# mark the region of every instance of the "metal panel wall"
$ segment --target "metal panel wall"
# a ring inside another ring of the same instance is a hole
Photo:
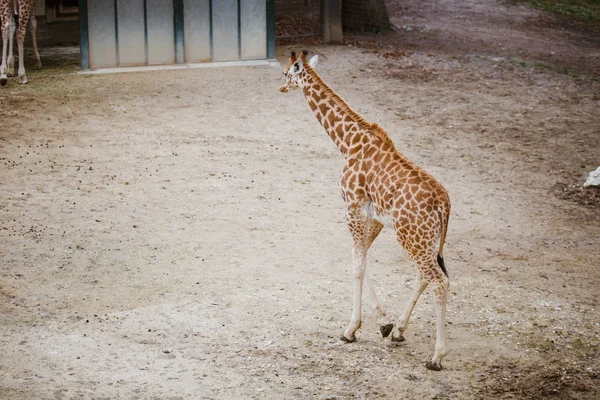
[[[117,5],[118,49],[118,60],[119,66],[124,66],[141,65],[146,63],[146,43],[144,13],[144,0],[118,0]]]
[[[238,0],[218,0],[212,2],[212,17],[213,39],[213,61],[223,61],[238,60],[240,51],[239,46],[239,35]]]
[[[262,59],[274,56],[275,42],[275,19],[274,0],[84,0],[80,2],[81,17],[81,40],[82,68],[99,68],[151,64],[167,64],[188,62],[225,61],[245,59]]]
[[[211,0],[184,0],[184,44],[185,62],[204,62],[211,61]]]
[[[88,27],[89,49],[89,64],[90,68],[94,68],[113,67],[117,65],[117,56],[115,36],[116,35],[115,18],[115,5],[114,0],[95,0],[93,1],[88,1]]]
[[[266,20],[267,16],[266,11],[266,4],[265,0],[240,0],[241,58],[244,59],[262,59],[266,58],[267,25]]]
[[[175,53],[174,20],[174,13],[173,0],[146,0],[147,6],[147,21],[148,43],[148,64],[173,64],[176,60]],[[129,0],[119,0],[123,2]]]

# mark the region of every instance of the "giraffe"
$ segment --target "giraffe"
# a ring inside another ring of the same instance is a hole
[[[446,190],[432,175],[412,163],[398,151],[385,131],[376,123],[368,122],[357,113],[334,91],[325,83],[315,70],[319,57],[315,55],[307,63],[306,50],[298,57],[292,51],[288,66],[284,71],[284,80],[279,90],[283,93],[300,88],[317,119],[336,145],[346,161],[339,182],[342,197],[347,209],[346,218],[353,241],[353,304],[350,322],[340,339],[348,343],[356,341],[355,333],[361,325],[362,290],[364,285],[367,293],[373,302],[381,324],[380,330],[384,339],[390,335],[393,342],[404,341],[403,334],[408,325],[409,318],[420,296],[428,285],[432,287],[435,299],[436,323],[437,327],[434,357],[425,365],[428,369],[438,371],[442,369],[441,362],[447,351],[445,325],[446,305],[449,288],[449,280],[442,253],[445,240],[450,212],[450,200]],[[366,260],[367,252],[385,224],[394,228],[397,239],[417,266],[417,280],[408,304],[396,325],[389,323],[385,307],[377,297],[373,284],[366,273]]]
[[[28,82],[25,71],[24,62],[24,43],[27,23],[30,22],[30,28],[32,36],[32,40],[34,56],[34,63],[36,70],[42,67],[40,56],[38,51],[36,34],[37,28],[37,22],[35,16],[35,0],[0,0],[0,18],[2,22],[2,37],[3,41],[2,56],[2,63],[0,66],[0,85],[5,86],[7,82],[7,74],[14,74],[13,37],[15,30],[18,44],[19,59],[18,74],[20,83],[25,84]],[[18,16],[18,28],[16,28],[13,13]]]

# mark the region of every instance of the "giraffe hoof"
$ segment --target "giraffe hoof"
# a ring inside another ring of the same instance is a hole
[[[6,86],[7,82],[8,82],[7,78],[4,77],[0,79],[0,86]]]
[[[437,371],[441,371],[442,369],[441,363],[434,363],[430,361],[426,363],[426,368],[430,370]]]
[[[382,333],[383,338],[387,338],[393,329],[394,324],[388,324],[387,325],[383,325],[380,327],[381,335]]]
[[[392,336],[392,337],[391,341],[396,343],[400,343],[405,341],[405,339],[403,335],[401,335],[398,337]]]
[[[346,338],[345,334],[344,336],[343,334],[340,338],[343,342],[348,343],[352,343],[356,341],[356,336],[352,335],[354,336],[350,339]]]

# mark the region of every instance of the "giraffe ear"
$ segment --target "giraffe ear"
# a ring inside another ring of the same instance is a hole
[[[309,64],[312,68],[315,68],[318,62],[318,56],[316,55],[310,59]]]
[[[303,71],[304,67],[302,61],[303,60],[297,59],[292,65],[290,69],[290,73],[293,75],[297,75],[301,73]]]

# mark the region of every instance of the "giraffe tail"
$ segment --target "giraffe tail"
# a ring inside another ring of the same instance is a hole
[[[448,273],[444,262],[443,253],[443,249],[446,237],[450,212],[449,208],[446,213],[441,210],[437,211],[442,224],[441,227],[441,234],[439,250],[437,257],[437,262],[441,269],[444,274],[449,278],[449,274]]]
[[[448,277],[449,277],[444,261],[443,257],[439,254],[437,256],[437,261],[443,273]]]

